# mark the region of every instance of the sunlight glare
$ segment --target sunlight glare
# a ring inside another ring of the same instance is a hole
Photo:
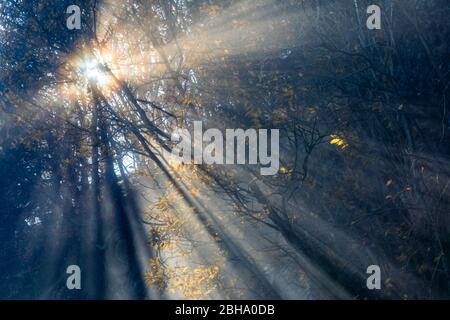
[[[101,66],[96,60],[92,59],[86,59],[81,62],[81,70],[83,74],[89,81],[93,83],[102,86],[107,86],[110,80],[108,75],[103,71]]]

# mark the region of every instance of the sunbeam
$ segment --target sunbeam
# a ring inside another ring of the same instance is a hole
[[[78,5],[40,1],[4,0],[0,6],[0,238],[6,249],[0,249],[0,273],[7,275],[0,285],[0,298],[15,299],[438,299],[450,297],[449,158],[450,121],[448,114],[448,23],[440,9],[444,0],[405,2],[381,0],[382,8],[367,1],[189,0],[127,0],[81,1]],[[67,270],[82,270],[82,282],[69,282]],[[80,27],[70,28],[79,7]]]

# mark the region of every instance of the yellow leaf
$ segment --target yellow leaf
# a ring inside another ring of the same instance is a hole
[[[336,145],[338,146],[342,148],[340,149],[344,149],[349,146],[348,145],[346,141],[342,138],[337,135],[333,135],[335,134],[329,136],[332,138],[329,142],[331,144]]]

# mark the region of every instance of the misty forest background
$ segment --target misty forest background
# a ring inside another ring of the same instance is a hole
[[[450,185],[449,41],[450,8],[448,0],[280,0],[87,0],[1,0],[0,5],[0,299],[154,299],[187,298],[261,299],[396,298],[450,298]],[[180,165],[162,156],[161,149],[171,150],[170,134],[176,126],[191,129],[194,120],[202,120],[204,128],[280,128],[280,171],[274,176],[260,176],[258,166]],[[381,266],[382,290],[366,290],[366,267],[373,264]],[[82,269],[82,290],[66,289],[66,268],[74,263]],[[382,30],[366,29],[367,7],[373,3],[382,7]],[[66,29],[66,8],[74,3],[82,9],[81,31]]]

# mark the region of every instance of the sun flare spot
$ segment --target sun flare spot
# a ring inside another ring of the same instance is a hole
[[[104,69],[103,66],[94,59],[86,59],[81,61],[80,65],[80,69],[82,73],[82,75],[92,83],[102,87],[106,86],[110,83],[111,79]]]

